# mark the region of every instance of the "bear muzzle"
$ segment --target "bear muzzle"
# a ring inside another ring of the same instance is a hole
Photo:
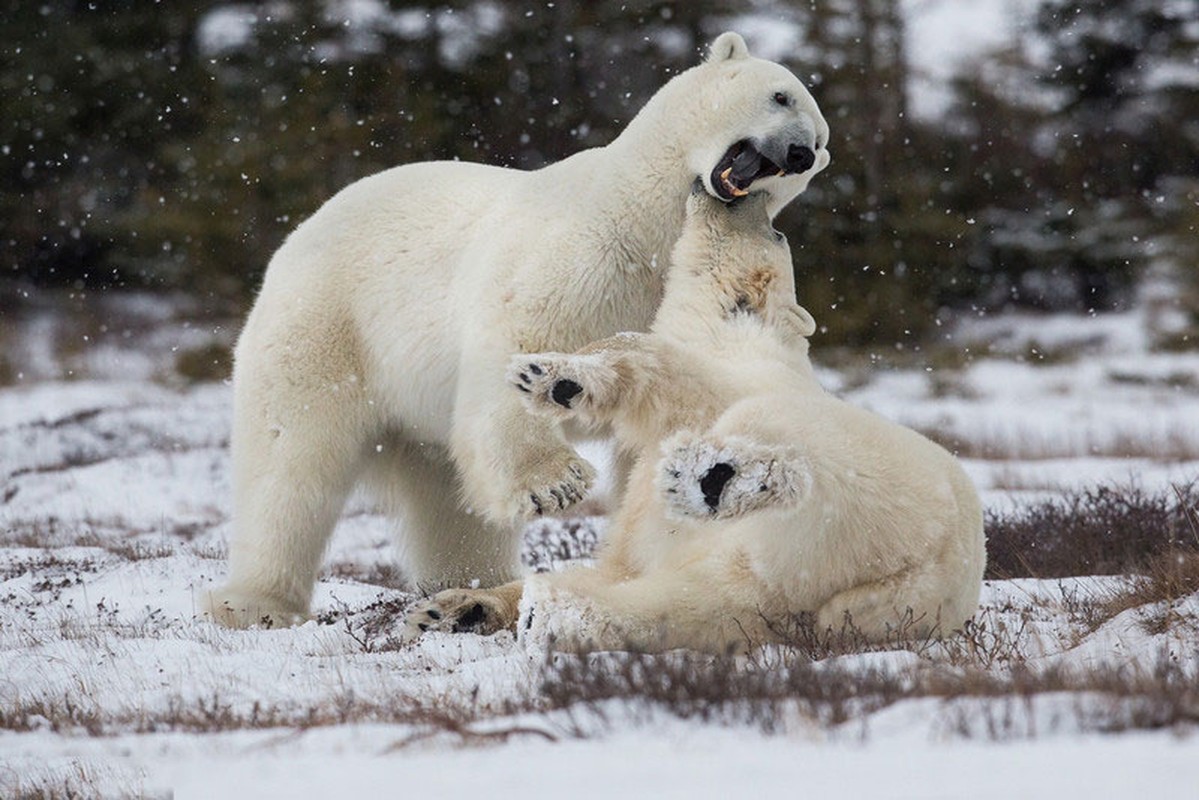
[[[785,172],[798,174],[805,172],[815,164],[816,158],[815,153],[812,148],[804,145],[792,144],[788,146],[787,155],[784,166]]]
[[[806,144],[773,140],[758,141],[746,139],[735,143],[726,151],[711,173],[710,183],[715,193],[726,202],[748,194],[752,185],[757,181],[769,177],[781,177],[805,172],[815,164],[816,156],[812,148]]]

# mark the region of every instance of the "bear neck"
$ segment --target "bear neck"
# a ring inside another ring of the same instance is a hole
[[[687,197],[697,176],[688,164],[689,152],[702,143],[705,133],[689,123],[688,115],[681,108],[695,108],[695,99],[689,96],[689,85],[696,77],[692,74],[702,66],[676,76],[659,90],[611,143],[604,148],[609,171],[606,177],[614,205],[606,216],[624,228],[619,231],[622,238],[636,240],[644,251],[658,255],[660,266],[664,269],[669,251],[682,231]]]
[[[718,345],[728,340],[729,309],[722,288],[717,285],[711,272],[693,270],[686,267],[687,258],[675,252],[675,260],[667,277],[663,299],[652,326],[654,334],[705,346]]]
[[[651,332],[683,348],[700,351],[706,356],[722,353],[743,352],[748,344],[751,351],[763,357],[775,359],[787,368],[797,385],[821,391],[810,360],[808,339],[790,331],[777,329],[761,320],[756,325],[751,319],[739,317],[731,308],[733,299],[726,296],[717,271],[685,269],[689,257],[676,255],[667,279],[664,296],[651,327]]]

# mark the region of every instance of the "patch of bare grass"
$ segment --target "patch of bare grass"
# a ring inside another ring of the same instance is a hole
[[[170,542],[157,538],[149,540],[138,538],[125,538],[114,540],[109,540],[103,545],[104,549],[125,560],[133,562],[147,560],[165,558],[175,555],[176,549]]]
[[[1194,373],[1189,371],[1176,371],[1161,375],[1152,375],[1126,370],[1109,370],[1107,379],[1114,383],[1127,385],[1178,390],[1192,390],[1196,388],[1199,381]]]
[[[92,526],[76,521],[66,521],[53,516],[42,518],[16,519],[8,523],[0,533],[0,547],[19,548],[101,547],[104,543],[104,539],[98,535]]]
[[[1174,487],[1173,491],[1152,494],[1137,486],[1112,487],[1105,486],[1072,491],[1062,497],[1007,512],[988,511],[986,519],[988,567],[986,576],[997,580],[1019,577],[1049,578],[1104,574],[1143,573],[1156,557],[1168,552],[1199,553],[1199,533],[1195,527],[1195,509],[1199,507],[1199,488],[1193,484]]]
[[[397,635],[403,628],[405,615],[416,596],[410,593],[396,594],[392,593],[386,596],[381,594],[375,601],[360,609],[352,609],[346,604],[339,601],[337,609],[326,612],[317,617],[317,623],[324,625],[341,625],[352,640],[366,653],[375,653],[402,650],[406,645]]]
[[[991,679],[984,693],[965,692],[957,696],[958,702],[951,706],[946,718],[953,733],[962,738],[982,738],[995,741],[1032,738],[1057,731],[1110,734],[1137,731],[1170,729],[1182,732],[1193,731],[1199,722],[1199,681],[1169,651],[1162,651],[1148,668],[1132,665],[1102,665],[1085,670],[1055,667],[1039,671],[1020,669],[1001,679]],[[1054,702],[1052,708],[1038,708],[1038,701]],[[985,703],[973,699],[987,696]]]
[[[350,561],[339,561],[331,564],[326,567],[323,574],[329,577],[377,586],[388,589],[400,590],[408,588],[408,582],[402,570],[396,564],[385,562],[366,564]]]
[[[56,550],[44,550],[25,557],[9,555],[5,563],[0,564],[0,581],[5,581],[28,574],[33,580],[33,592],[42,591],[41,585],[57,585],[62,581],[66,581],[66,586],[76,585],[82,582],[84,575],[94,573],[99,567],[99,562],[93,557],[65,558]]]
[[[810,614],[796,615],[781,622],[767,624],[773,635],[791,655],[816,662],[853,654],[905,651],[924,659],[934,659],[947,664],[988,670],[1024,662],[1025,656],[1023,648],[1027,614],[1009,607],[1002,613],[993,609],[983,609],[960,628],[951,631],[943,629],[938,620],[929,630],[923,618],[916,617],[910,609],[896,620],[883,638],[867,638],[848,616],[838,627],[819,628]]]
[[[0,730],[22,732],[45,730],[64,735],[100,737],[133,734],[176,733],[211,734],[238,731],[261,731],[278,730],[293,734],[311,729],[354,724],[384,724],[404,726],[408,732],[392,746],[392,750],[439,736],[464,744],[505,740],[512,736],[532,734],[551,739],[559,738],[553,731],[527,725],[513,726],[505,719],[534,705],[531,697],[522,698],[519,704],[500,708],[477,708],[471,700],[453,704],[440,696],[431,702],[403,694],[368,699],[345,687],[318,702],[266,704],[216,693],[198,697],[175,695],[158,707],[131,705],[118,710],[106,709],[71,696],[26,696],[0,706]]]
[[[113,760],[97,761],[73,758],[51,760],[27,758],[0,761],[0,796],[8,800],[88,800],[92,798],[143,800],[168,800],[173,796],[169,790],[157,791],[146,787],[143,777],[138,770]]]
[[[1199,552],[1177,549],[1171,549],[1153,556],[1140,574],[1131,576],[1126,588],[1110,595],[1102,605],[1109,618],[1132,608],[1148,608],[1149,614],[1145,624],[1148,632],[1152,634],[1164,633],[1185,620],[1195,621],[1193,616],[1179,611],[1176,606],[1180,600],[1199,593]]]
[[[745,662],[731,656],[710,656],[687,651],[676,651],[664,654],[626,653],[598,653],[580,657],[564,655],[551,656],[543,670],[540,692],[552,708],[589,712],[603,721],[615,703],[636,719],[661,710],[675,717],[722,724],[749,724],[769,733],[780,732],[797,719],[829,726],[860,718],[914,694],[909,679],[878,668],[855,670],[823,666],[806,658],[794,657]]]
[[[591,557],[600,540],[601,524],[597,518],[580,516],[564,520],[543,521],[530,525],[525,529],[521,557],[525,566],[537,572],[545,572],[554,569],[556,565]]]
[[[751,725],[771,734],[802,724],[828,730],[853,730],[852,723],[861,722],[864,735],[867,716],[905,700],[941,700],[941,725],[954,736],[1005,741],[1056,732],[1114,732],[1171,728],[1191,731],[1199,721],[1199,683],[1171,654],[1163,653],[1151,668],[1101,666],[1081,671],[1055,667],[1037,670],[1020,663],[1007,670],[953,667],[926,660],[889,667],[846,659],[814,663],[795,651],[758,661],[677,651],[665,654],[607,653],[582,657],[558,655],[546,662],[541,691],[553,708],[570,710],[576,720],[583,711],[604,723],[619,709],[634,719],[649,719],[656,712],[710,723]]]
[[[1167,430],[1154,434],[1137,431],[1105,431],[1101,434],[1091,432],[1053,436],[1014,435],[1009,432],[983,430],[966,433],[927,426],[916,426],[920,433],[961,458],[991,461],[1041,461],[1083,457],[1106,458],[1141,458],[1166,463],[1178,463],[1199,460],[1199,441],[1191,428],[1179,424]]]
[[[232,348],[224,342],[214,341],[201,346],[184,349],[178,352],[175,359],[175,371],[181,378],[190,383],[212,382],[228,379],[232,371]]]
[[[94,548],[104,550],[125,560],[134,561],[169,557],[177,552],[176,540],[190,541],[209,525],[202,522],[165,523],[162,529],[132,525],[124,518],[117,516],[106,517],[86,516],[79,520],[66,521],[54,516],[15,520],[0,532],[0,547],[41,549],[49,551],[66,548]]]

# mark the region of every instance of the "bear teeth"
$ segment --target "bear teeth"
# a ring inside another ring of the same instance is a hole
[[[748,191],[737,186],[730,181],[729,177],[732,171],[732,167],[730,166],[720,174],[721,179],[724,186],[733,196],[738,197],[747,195]]]

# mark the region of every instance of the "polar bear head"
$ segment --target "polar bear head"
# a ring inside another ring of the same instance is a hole
[[[697,95],[685,112],[691,136],[686,156],[689,168],[698,175],[707,194],[727,202],[752,190],[766,192],[768,213],[772,217],[805,188],[813,176],[827,166],[830,160],[828,148],[829,128],[814,99],[797,77],[780,64],[751,57],[744,40],[737,33],[725,32],[712,43],[707,61],[679,76],[685,93]]]
[[[773,228],[768,210],[773,197],[766,191],[755,191],[727,202],[712,196],[698,180],[686,204],[686,220],[673,252],[663,307],[681,312],[675,315],[689,329],[700,318],[711,324],[746,318],[757,319],[790,343],[812,335],[817,327],[809,312],[796,303],[791,253],[784,236]]]

